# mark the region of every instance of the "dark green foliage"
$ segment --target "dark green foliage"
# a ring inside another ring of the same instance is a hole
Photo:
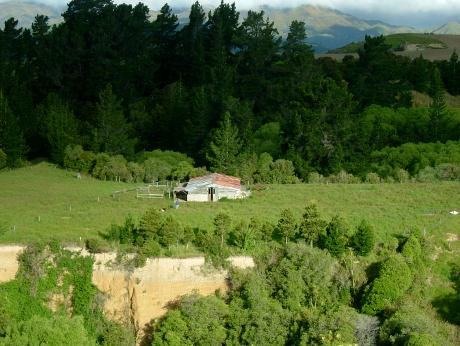
[[[441,78],[439,70],[436,67],[433,72],[430,89],[430,95],[432,98],[432,102],[430,106],[430,125],[432,133],[431,138],[433,142],[446,139],[446,134],[444,133],[444,129],[448,115],[445,97],[445,92],[443,87]]]
[[[333,256],[337,257],[345,252],[348,241],[348,229],[343,219],[338,216],[334,216],[325,229],[324,232],[320,234],[319,241],[320,248],[327,249]]]
[[[281,130],[279,122],[271,122],[265,124],[255,131],[251,139],[251,145],[253,146],[253,150],[258,154],[267,153],[276,158],[281,155],[281,150],[282,138],[280,132]]]
[[[29,320],[21,322],[11,327],[4,339],[0,339],[0,344],[5,345],[29,345],[38,344],[46,346],[50,346],[68,344],[70,340],[73,343],[84,346],[94,346],[97,344],[95,338],[90,336],[85,328],[83,319],[80,315],[72,318],[64,316],[57,316],[49,318],[38,316],[34,316]]]
[[[85,246],[88,251],[89,252],[93,254],[106,252],[110,250],[110,247],[102,240],[98,238],[90,238],[85,241]]]
[[[414,235],[410,235],[407,239],[402,247],[401,253],[405,258],[407,262],[415,272],[421,269],[420,267],[422,259],[422,248],[419,239]]]
[[[212,140],[209,145],[209,149],[207,155],[207,159],[210,164],[211,170],[224,173],[230,174],[235,171],[236,157],[242,146],[240,138],[239,139],[238,129],[232,124],[230,114],[226,113],[218,129],[216,129],[212,137]]]
[[[96,150],[116,154],[122,154],[131,157],[134,153],[134,140],[130,138],[129,133],[130,129],[125,119],[121,106],[121,102],[112,91],[112,87],[109,83],[99,94],[99,101],[96,107],[96,112],[95,117],[96,121],[95,128],[93,135],[93,145]]]
[[[64,167],[69,168],[76,171],[88,173],[91,172],[95,163],[95,153],[88,151],[84,151],[80,145],[73,146],[67,146],[65,150],[64,157]]]
[[[222,345],[226,338],[225,319],[228,313],[228,307],[222,300],[216,297],[200,297],[192,295],[193,296],[186,296],[181,302],[178,310],[172,311],[161,324],[161,326],[154,332],[152,345]]]
[[[18,124],[17,119],[12,112],[9,106],[8,101],[0,88],[0,148],[6,155],[5,161],[8,166],[14,167],[20,165],[26,151],[25,143],[22,131]]]
[[[361,311],[367,314],[374,315],[381,313],[385,309],[396,303],[403,295],[411,285],[413,276],[409,267],[401,255],[393,255],[384,262],[381,267],[377,278],[367,287],[363,297]]]
[[[273,23],[263,12],[250,11],[242,18],[235,5],[222,2],[207,15],[199,2],[191,6],[188,22],[180,26],[178,17],[166,3],[153,21],[149,21],[149,10],[144,4],[130,5],[98,0],[94,1],[71,1],[64,13],[62,23],[51,27],[46,16],[37,16],[31,29],[21,29],[14,18],[7,20],[0,32],[0,85],[4,105],[8,98],[7,126],[1,126],[0,149],[6,153],[9,166],[20,165],[28,148],[30,158],[49,157],[59,163],[66,159],[65,147],[69,144],[80,144],[97,152],[102,151],[132,160],[135,151],[156,149],[181,151],[193,157],[199,165],[209,164],[208,168],[242,176],[249,182],[293,183],[297,181],[292,172],[292,161],[296,176],[305,180],[312,171],[328,176],[343,171],[362,177],[373,171],[384,177],[396,175],[380,166],[378,171],[370,165],[376,161],[370,153],[406,143],[459,140],[460,121],[453,111],[445,107],[444,89],[455,95],[460,93],[460,63],[455,52],[448,61],[432,63],[421,57],[412,60],[394,55],[382,36],[366,37],[358,58],[348,57],[340,63],[327,58],[315,59],[312,49],[306,42],[308,24],[297,20],[290,23],[287,37],[282,41]],[[186,164],[168,162],[169,166],[155,160],[147,163],[145,181],[164,177],[185,180],[192,174]],[[411,108],[411,89],[430,94],[433,100],[431,108]],[[257,162],[265,151],[272,156],[271,174],[268,178]],[[141,181],[142,171],[130,169],[124,180]],[[451,159],[444,163],[460,164],[458,159]],[[414,176],[413,168],[395,167],[404,169]],[[390,159],[389,166],[397,165]]]
[[[437,346],[449,344],[441,330],[439,322],[433,319],[429,312],[422,309],[411,303],[405,303],[400,307],[388,318],[384,322],[381,327],[380,334],[381,341],[385,343],[391,342],[395,344],[420,346],[424,345]]]
[[[336,270],[336,262],[327,252],[304,244],[289,244],[285,249],[283,257],[272,269],[270,275],[272,287],[278,300],[287,308],[291,311],[296,311],[304,307],[316,308],[330,306],[340,296],[340,289],[347,288],[348,283],[344,281],[344,287],[340,287],[336,281],[340,275]]]
[[[50,147],[51,158],[56,162],[62,165],[64,162],[66,148],[70,145],[76,145],[80,140],[78,134],[79,127],[75,117],[69,106],[62,102],[56,95],[50,94],[44,104],[39,107],[43,124],[43,134],[47,141]]]
[[[357,254],[361,256],[366,256],[371,253],[374,247],[375,239],[373,228],[364,220],[362,220],[355,233],[351,239],[351,245]]]
[[[435,167],[444,164],[449,163],[458,165],[460,158],[460,142],[456,141],[447,141],[445,144],[441,143],[422,143],[418,144],[408,143],[404,144],[399,147],[391,148],[387,147],[379,151],[373,152],[371,156],[375,169],[380,175],[385,177],[392,174],[399,169],[403,169],[414,175],[427,166]],[[451,180],[455,179],[455,175],[448,174],[444,177],[438,172],[439,179]]]
[[[253,250],[256,245],[257,230],[254,230],[254,225],[249,225],[242,221],[236,225],[230,233],[229,238],[229,243],[234,246],[244,251],[248,251]]]

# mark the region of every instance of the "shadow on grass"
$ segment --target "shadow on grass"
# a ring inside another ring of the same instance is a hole
[[[460,325],[460,265],[456,264],[451,264],[451,273],[450,278],[454,285],[455,292],[447,295],[441,296],[433,300],[432,304],[439,314],[447,321],[456,325]]]

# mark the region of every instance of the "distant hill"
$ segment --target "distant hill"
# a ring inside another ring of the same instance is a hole
[[[460,52],[460,35],[421,34],[409,33],[404,34],[398,34],[388,35],[386,38],[386,42],[392,46],[395,54],[412,58],[418,57],[421,55],[426,59],[434,61],[437,60],[448,60],[454,51]],[[354,42],[343,47],[329,51],[327,54],[317,54],[317,57],[330,57],[341,61],[345,55],[357,55],[358,50],[363,46],[363,41],[360,42]]]
[[[330,8],[320,6],[304,5],[293,8],[280,9],[267,6],[261,7],[269,18],[274,21],[277,28],[282,36],[287,35],[290,23],[294,20],[301,20],[305,22],[308,29],[308,42],[311,43],[317,52],[324,52],[342,46],[349,43],[363,40],[366,35],[377,36],[375,35],[408,32],[415,32],[414,28],[403,26],[396,26],[373,20],[364,20]]]
[[[428,48],[439,49],[443,49],[447,48],[447,44],[442,41],[431,34],[413,33],[401,33],[397,34],[393,34],[385,36],[386,43],[390,45],[394,51],[415,50],[423,50]],[[342,47],[330,51],[330,53],[344,54],[357,53],[363,47],[364,41],[358,42],[353,42]]]
[[[61,13],[65,9],[58,9],[49,6],[45,4],[35,3],[19,0],[12,0],[14,1],[2,2],[0,4],[0,21],[2,29],[3,27],[3,23],[8,19],[12,17],[18,20],[19,26],[24,27],[30,27],[33,22],[36,15],[39,14],[48,16],[50,19],[49,23],[54,24],[62,21]]]
[[[396,26],[374,20],[364,20],[348,14],[327,7],[306,5],[290,8],[276,8],[269,6],[263,6],[255,10],[263,10],[270,19],[274,22],[281,36],[285,37],[288,32],[290,23],[294,20],[301,20],[307,24],[308,34],[308,43],[312,44],[316,52],[326,52],[346,45],[352,42],[361,42],[367,34],[373,36],[382,34],[386,35],[397,33],[415,33],[415,29],[405,26]],[[57,9],[43,4],[29,2],[28,0],[17,0],[0,3],[0,22],[12,17],[19,19],[19,24],[24,27],[29,27],[37,14],[43,14],[50,17],[50,23],[56,23],[62,20],[61,14],[66,8]],[[460,23],[449,23],[433,31],[437,33],[460,33]],[[185,25],[188,20],[189,8],[178,8],[173,11],[178,15],[180,24]],[[158,13],[157,11],[150,11],[151,20],[155,19]],[[241,11],[241,19],[247,15],[247,11]],[[212,8],[208,7],[204,10],[208,12]]]
[[[438,28],[434,30],[433,31],[434,34],[447,35],[460,35],[460,23],[456,22],[450,22],[446,24],[445,24]]]
[[[308,37],[307,42],[311,44],[317,52],[325,52],[331,49],[337,48],[354,41],[362,41],[367,34],[373,36],[384,34],[410,32],[414,32],[415,29],[404,26],[395,26],[378,21],[372,20],[364,20],[327,7],[308,5],[303,5],[298,7],[288,8],[276,8],[269,6],[264,6],[254,9],[258,11],[263,10],[270,20],[274,22],[277,29],[282,37],[286,37],[289,31],[289,26],[293,20],[297,20],[304,21],[307,26],[307,33]],[[179,19],[182,26],[187,23],[189,11],[188,9],[173,9]],[[245,18],[248,12],[242,10],[240,13],[240,19]],[[153,20],[159,12],[152,11],[151,16]],[[209,7],[205,9],[206,13],[213,8]]]

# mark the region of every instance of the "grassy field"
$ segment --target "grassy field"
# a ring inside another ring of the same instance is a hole
[[[336,214],[341,214],[352,227],[364,218],[374,225],[379,241],[386,241],[390,235],[406,234],[415,228],[444,240],[449,232],[460,236],[460,216],[451,216],[448,211],[460,208],[460,183],[419,184],[343,185],[338,184],[324,185],[269,185],[263,190],[254,192],[252,197],[246,200],[214,203],[182,203],[179,209],[171,209],[171,200],[136,200],[134,191],[126,193],[115,199],[111,195],[117,190],[134,188],[139,185],[133,184],[98,181],[89,177],[75,178],[75,174],[58,168],[48,163],[42,163],[11,171],[0,172],[0,223],[4,231],[0,233],[0,243],[28,243],[35,240],[57,239],[69,243],[79,243],[81,239],[96,236],[100,232],[104,232],[111,223],[121,223],[129,213],[138,219],[147,208],[165,209],[165,214],[174,215],[181,223],[201,227],[211,227],[213,219],[218,212],[226,212],[235,220],[247,220],[251,217],[276,222],[282,209],[291,208],[299,218],[306,203],[315,201],[323,215],[328,219]]]

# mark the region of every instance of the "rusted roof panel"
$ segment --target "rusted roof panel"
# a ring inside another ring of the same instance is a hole
[[[239,190],[241,189],[241,183],[240,178],[226,175],[217,173],[213,173],[205,176],[197,177],[190,179],[186,186],[186,190],[189,191],[205,187],[225,187],[234,189]]]

